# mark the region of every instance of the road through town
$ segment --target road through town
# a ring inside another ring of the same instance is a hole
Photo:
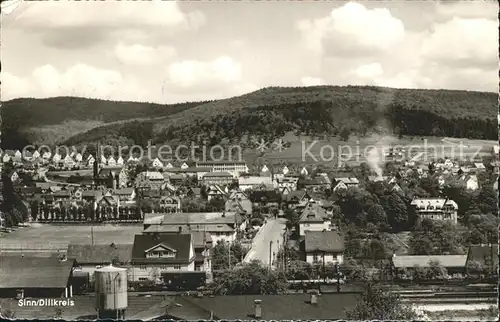
[[[283,241],[283,235],[286,225],[286,220],[282,218],[272,219],[267,221],[267,223],[262,226],[260,232],[255,237],[252,243],[252,247],[245,257],[243,262],[248,263],[254,260],[259,260],[265,265],[269,265],[270,255],[270,246],[272,253],[277,254],[278,250],[282,247]]]

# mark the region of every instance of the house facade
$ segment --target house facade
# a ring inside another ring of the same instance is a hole
[[[248,167],[246,163],[241,161],[202,161],[196,163],[196,167],[206,168],[210,168],[212,172],[229,172],[234,177],[238,177],[242,173],[248,172]]]
[[[311,264],[315,265],[322,264],[342,264],[344,261],[344,238],[336,231],[306,231],[304,240],[306,261]]]
[[[131,266],[129,273],[129,280],[134,281],[153,281],[161,284],[161,274],[164,272],[179,271],[195,271],[195,253],[192,234],[144,234],[142,235],[135,235],[132,253]]]
[[[412,200],[411,205],[415,207],[419,220],[429,219],[430,220],[443,220],[450,221],[456,225],[458,218],[458,207],[457,203],[450,199],[438,198],[416,198]]]
[[[303,211],[302,211],[299,222],[299,235],[304,237],[307,231],[330,231],[331,223],[326,212],[319,204],[315,203],[309,203]]]
[[[203,184],[207,185],[211,185],[215,184],[218,185],[227,185],[233,183],[234,179],[233,175],[230,173],[226,171],[221,171],[223,172],[209,172],[204,174],[206,175],[203,175],[202,180]]]

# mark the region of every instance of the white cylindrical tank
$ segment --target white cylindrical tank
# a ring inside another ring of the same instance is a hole
[[[120,268],[110,265],[95,270],[95,282],[96,300],[97,307],[100,312],[106,311],[125,310],[127,307],[127,270],[124,268]]]

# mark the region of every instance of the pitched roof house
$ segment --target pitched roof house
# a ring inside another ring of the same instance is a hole
[[[304,246],[305,246],[306,261],[311,264],[322,263],[328,264],[329,263],[337,263],[342,264],[344,259],[343,254],[345,249],[343,236],[338,231],[311,231],[309,230],[305,232]]]

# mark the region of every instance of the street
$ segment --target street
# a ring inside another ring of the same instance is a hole
[[[247,254],[244,259],[243,263],[248,263],[253,260],[257,260],[261,261],[265,265],[269,265],[270,255],[269,253],[270,249],[270,243],[272,242],[271,246],[272,252],[276,255],[283,242],[283,235],[285,227],[286,220],[283,218],[276,219],[269,219],[266,224],[264,224],[259,232],[254,239],[252,243],[252,247]]]

